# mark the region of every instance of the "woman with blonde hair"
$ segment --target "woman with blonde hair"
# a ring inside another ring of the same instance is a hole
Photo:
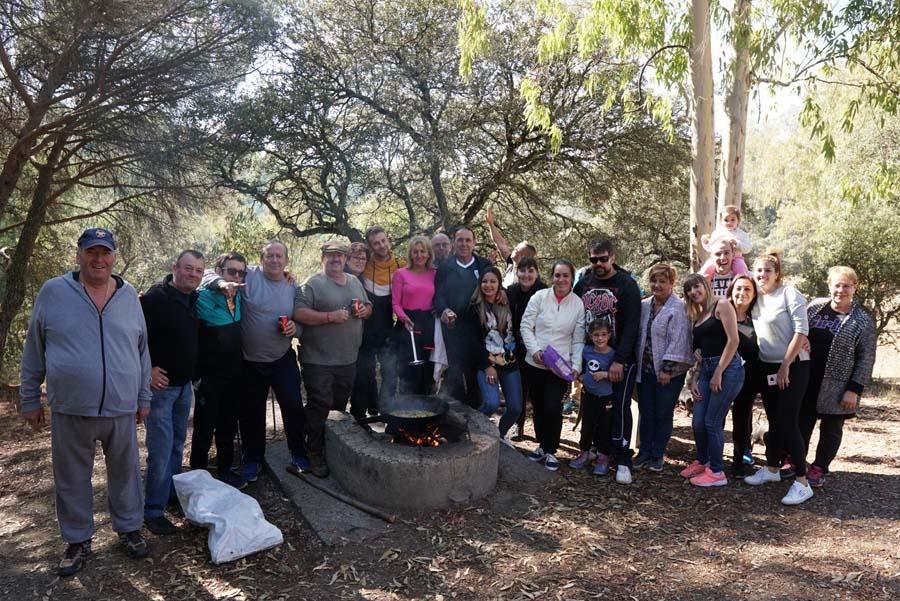
[[[677,275],[676,270],[669,264],[657,264],[649,269],[649,287],[652,295],[641,302],[640,335],[638,341],[637,368],[638,403],[640,412],[640,451],[632,464],[637,468],[648,467],[651,471],[662,472],[665,451],[672,432],[674,409],[685,380],[687,370],[693,362],[691,347],[691,325],[686,315],[685,304],[673,291]]]
[[[815,424],[819,420],[820,435],[813,464],[808,469],[807,478],[812,487],[822,487],[831,462],[839,450],[845,420],[854,417],[859,408],[861,395],[871,379],[877,345],[873,320],[853,298],[859,281],[856,273],[851,267],[835,266],[828,271],[829,296],[811,301],[808,307],[810,358],[810,373],[809,382],[800,412],[800,426],[807,451]]]
[[[782,254],[779,250],[769,249],[753,261],[753,272],[758,290],[757,301],[751,313],[758,343],[761,376],[766,378],[761,394],[769,416],[769,429],[766,445],[767,466],[743,480],[753,486],[781,480],[780,467],[787,451],[794,462],[795,480],[782,500],[784,505],[797,505],[814,496],[806,477],[805,447],[799,424],[800,407],[806,391],[809,377],[809,356],[802,348],[809,330],[806,300],[795,288],[783,282]]]
[[[724,471],[723,451],[724,447],[724,420],[731,404],[743,385],[744,371],[737,351],[739,340],[735,309],[727,299],[718,299],[713,295],[708,281],[702,274],[692,274],[685,279],[683,286],[688,317],[692,325],[693,348],[699,352],[700,360],[694,371],[691,392],[694,399],[692,426],[697,448],[697,459],[679,473],[698,487],[714,487],[727,485],[728,481]]]
[[[426,360],[434,345],[434,327],[433,304],[436,271],[433,267],[433,253],[429,239],[423,236],[415,236],[409,240],[407,266],[399,269],[393,274],[391,282],[391,300],[393,311],[397,318],[394,333],[394,345],[402,362],[400,366],[400,392],[410,394],[428,394],[434,385],[431,376],[432,368],[428,361],[418,365],[409,364],[413,360],[412,343],[409,332],[412,332],[418,358]]]

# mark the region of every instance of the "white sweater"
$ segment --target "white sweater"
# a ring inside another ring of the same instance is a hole
[[[533,355],[551,345],[560,355],[568,360],[574,369],[580,370],[585,337],[585,310],[581,298],[571,292],[558,304],[552,288],[537,291],[530,300],[522,317],[520,331],[522,339],[526,347],[526,362],[532,366],[547,369],[534,363]]]

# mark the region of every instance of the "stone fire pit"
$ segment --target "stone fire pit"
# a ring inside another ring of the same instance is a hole
[[[361,501],[386,508],[410,512],[436,509],[484,497],[493,491],[497,482],[499,457],[499,439],[496,425],[481,413],[457,401],[449,401],[448,416],[455,421],[468,424],[471,440],[464,434],[460,441],[433,447],[414,447],[391,443],[387,435],[377,431],[373,435],[354,422],[352,417],[344,413],[332,412],[326,424],[326,457],[332,475],[347,492]],[[372,424],[376,430],[383,428],[383,424]]]

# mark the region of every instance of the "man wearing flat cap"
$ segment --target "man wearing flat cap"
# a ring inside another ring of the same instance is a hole
[[[344,267],[351,250],[348,243],[338,240],[332,240],[322,246],[321,255],[323,270],[311,276],[296,290],[293,318],[304,325],[301,337],[300,358],[307,397],[306,412],[307,445],[312,473],[320,478],[329,474],[324,455],[324,425],[330,410],[345,411],[352,391],[357,357],[363,334],[363,320],[371,315],[372,307],[358,278],[346,273]]]
[[[145,321],[135,288],[112,273],[117,247],[111,232],[102,228],[90,228],[79,237],[76,258],[79,269],[46,281],[34,303],[21,364],[21,413],[36,431],[47,423],[41,399],[41,383],[46,379],[48,400],[52,415],[51,446],[57,516],[66,551],[57,568],[59,576],[71,576],[80,570],[90,553],[94,530],[92,474],[97,440],[101,443],[107,470],[107,496],[112,526],[127,553],[134,558],[147,556],[149,547],[139,531],[144,520],[136,425],[150,413],[151,399],[150,380],[151,366]]]

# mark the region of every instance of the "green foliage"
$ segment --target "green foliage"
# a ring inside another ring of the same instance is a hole
[[[806,238],[798,265],[802,289],[810,296],[827,296],[827,287],[824,281],[829,267],[836,265],[849,265],[855,269],[859,277],[859,284],[855,297],[874,318],[877,333],[882,339],[897,342],[895,321],[900,315],[900,252],[900,216],[895,208],[886,203],[861,203],[851,206],[838,202],[817,214],[815,234]]]
[[[832,156],[826,159],[821,150],[819,132],[813,128],[798,131],[788,139],[772,140],[762,132],[752,135],[748,147],[748,172],[747,189],[755,192],[749,204],[761,220],[751,221],[749,229],[758,248],[771,244],[785,249],[789,276],[797,276],[804,292],[811,296],[823,296],[827,291],[824,282],[828,268],[835,265],[848,265],[856,270],[860,278],[857,296],[874,318],[882,340],[891,340],[900,313],[900,255],[895,250],[900,247],[900,178],[900,117],[882,119],[868,110],[857,117],[852,132],[838,128],[831,132]],[[808,106],[814,106],[821,120],[828,122],[838,119],[857,98],[852,87],[832,86],[818,89]]]

